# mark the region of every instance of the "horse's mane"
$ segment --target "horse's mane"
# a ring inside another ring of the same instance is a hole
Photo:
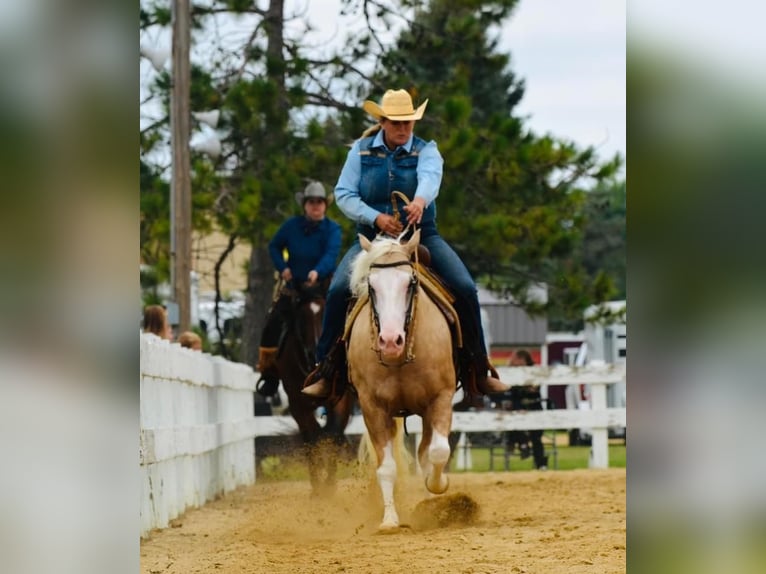
[[[389,253],[398,252],[404,254],[403,248],[398,239],[382,236],[377,236],[373,242],[369,251],[362,250],[354,259],[351,266],[350,287],[353,296],[357,298],[363,295],[367,292],[367,284],[366,280],[369,274],[371,265],[382,256]]]

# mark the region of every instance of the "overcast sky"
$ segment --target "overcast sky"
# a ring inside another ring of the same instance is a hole
[[[617,152],[626,158],[626,92],[625,88],[626,28],[626,0],[522,0],[502,33],[502,46],[512,54],[512,70],[526,81],[525,97],[516,111],[529,117],[529,124],[534,130],[573,140],[579,144],[596,146],[601,157],[605,159]]]

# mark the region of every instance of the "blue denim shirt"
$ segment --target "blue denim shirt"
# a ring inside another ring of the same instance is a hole
[[[392,214],[391,193],[396,190],[403,193],[411,200],[418,196],[424,199],[426,205],[420,225],[424,233],[435,230],[436,207],[434,202],[438,194],[442,176],[443,160],[434,141],[427,142],[413,135],[408,142],[392,151],[387,148],[383,139],[383,129],[374,135],[357,140],[349,151],[335,190],[335,196],[338,206],[344,214],[357,224],[357,229],[369,237],[375,234],[374,221],[380,213]],[[402,209],[404,205],[401,200],[396,200],[401,222],[406,225],[406,212]]]

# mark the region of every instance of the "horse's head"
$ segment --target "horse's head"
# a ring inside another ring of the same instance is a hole
[[[353,264],[351,279],[352,292],[357,296],[368,294],[377,334],[372,345],[384,363],[400,362],[407,346],[407,337],[415,308],[418,280],[411,261],[411,256],[417,247],[421,235],[418,229],[407,243],[402,245],[395,239],[379,237],[372,242],[360,235],[360,243],[363,249]]]
[[[322,319],[325,305],[325,291],[324,286],[318,283],[311,284],[305,283],[297,285],[289,290],[291,306],[287,323],[287,336],[284,354],[297,362],[308,372],[313,365],[315,352],[321,330]]]

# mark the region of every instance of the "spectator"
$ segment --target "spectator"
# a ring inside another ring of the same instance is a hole
[[[152,333],[165,340],[172,341],[174,337],[171,325],[169,323],[166,309],[160,305],[150,305],[144,308],[143,325],[143,331],[146,333]]]
[[[178,341],[182,347],[187,348],[198,351],[202,351],[202,340],[199,335],[192,331],[186,331],[178,337]]]
[[[529,457],[530,443],[536,469],[546,470],[548,461],[542,443],[542,430],[534,430],[530,431],[510,431],[507,438],[511,450],[518,444],[521,458],[525,459]],[[512,387],[511,392],[511,409],[525,411],[542,410],[542,402],[539,387],[532,385],[526,385],[522,387]],[[514,352],[509,361],[509,366],[533,366],[535,363],[528,351],[521,349]]]

